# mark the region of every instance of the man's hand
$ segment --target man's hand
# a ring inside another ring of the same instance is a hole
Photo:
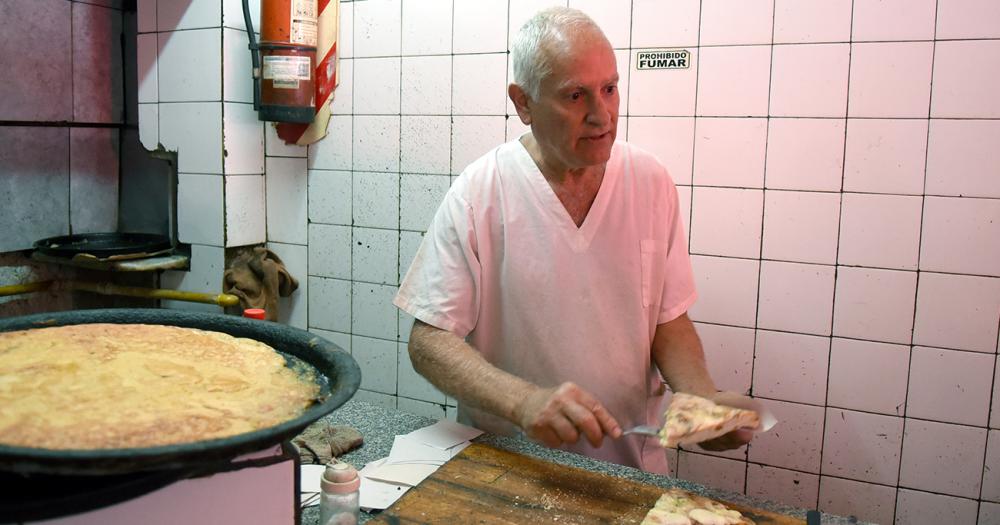
[[[595,399],[587,392],[573,383],[567,382],[556,387],[534,389],[517,408],[517,422],[530,438],[540,441],[550,447],[557,447],[565,443],[576,443],[582,433],[593,447],[600,447],[605,434],[615,438],[621,437],[622,430],[612,415]]]
[[[750,442],[754,434],[753,430],[747,429],[738,429],[718,437],[698,444],[702,449],[712,451],[724,451],[738,448]],[[723,401],[719,399],[718,394],[732,394],[718,391],[715,396],[710,397],[713,401],[720,405],[729,406]]]

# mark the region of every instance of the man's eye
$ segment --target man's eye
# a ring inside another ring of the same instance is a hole
[[[578,100],[582,97],[582,93],[578,92],[574,92],[570,94],[570,99],[574,101]]]
[[[618,86],[612,85],[605,87],[605,91],[608,95],[612,94],[616,91],[617,87]]]

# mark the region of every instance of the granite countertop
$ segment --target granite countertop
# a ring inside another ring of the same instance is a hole
[[[806,511],[747,497],[743,495],[715,489],[687,481],[649,473],[633,468],[592,459],[584,456],[548,448],[523,439],[484,434],[473,441],[545,460],[666,488],[676,487],[708,497],[730,501],[804,519]],[[391,449],[394,437],[433,424],[435,420],[387,408],[359,400],[351,400],[323,419],[333,424],[348,425],[358,429],[364,437],[364,445],[340,458],[360,468],[370,462],[387,456]],[[302,525],[317,525],[319,520],[318,505],[302,510]],[[832,525],[864,523],[852,518],[845,518],[823,514],[821,523]],[[360,523],[365,523],[374,516],[362,511]]]

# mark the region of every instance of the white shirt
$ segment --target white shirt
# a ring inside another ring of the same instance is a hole
[[[583,224],[578,228],[519,140],[499,146],[470,165],[454,183],[437,212],[393,303],[423,322],[466,338],[492,365],[546,388],[571,380],[595,396],[625,428],[637,424],[658,424],[662,416],[660,377],[649,352],[656,327],[685,313],[695,300],[694,284],[675,187],[665,169],[649,154],[622,141],[614,144],[600,188]],[[631,435],[616,440],[606,437],[601,449],[593,449],[585,439],[563,448],[594,457],[666,474],[665,452],[650,439]],[[504,419],[460,405],[459,420],[498,434],[513,434],[516,429]]]

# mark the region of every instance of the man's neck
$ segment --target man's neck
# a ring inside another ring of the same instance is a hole
[[[528,134],[521,138],[521,142],[577,227],[582,226],[599,191],[602,183],[605,170],[605,164],[580,168],[552,167],[552,162],[548,162],[539,145],[532,135]]]

